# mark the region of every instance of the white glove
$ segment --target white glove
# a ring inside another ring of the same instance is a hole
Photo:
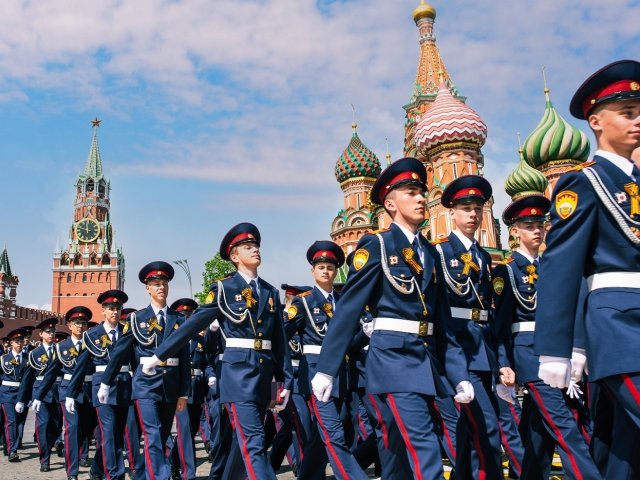
[[[23,402],[17,402],[14,407],[16,412],[20,414],[24,412],[24,408],[25,406]]]
[[[362,330],[367,337],[371,338],[372,334],[374,330],[373,326],[373,322],[365,322],[363,323],[362,324]]]
[[[65,410],[70,414],[74,414],[75,410],[75,399],[70,397],[66,397],[65,400]]]
[[[290,390],[284,388],[280,394],[280,398],[284,399],[283,400],[282,403],[274,405],[274,410],[277,412],[284,410],[289,400],[290,394]]]
[[[567,392],[566,392],[569,397],[573,399],[579,399],[583,392],[582,391],[579,386],[577,382],[574,378],[571,378],[569,385],[567,388]]]
[[[453,399],[459,403],[470,403],[475,398],[475,394],[473,385],[469,381],[465,380],[459,383],[456,387],[456,394]]]
[[[31,406],[32,411],[36,412],[37,414],[39,411],[42,403],[40,400],[34,399]]]
[[[511,404],[515,404],[516,395],[515,391],[515,387],[507,387],[501,384],[496,384],[496,395],[500,398],[506,402]]]
[[[160,365],[162,362],[158,359],[156,355],[154,354],[142,367],[142,372],[146,375],[152,375],[156,374],[156,367]]]
[[[312,390],[317,400],[321,401],[326,402],[330,399],[333,383],[333,377],[323,373],[317,372],[311,381]]]
[[[216,377],[209,377],[208,380],[208,387],[213,388],[215,387],[217,381]]]
[[[100,403],[105,404],[107,403],[110,389],[109,385],[107,385],[103,383],[101,383],[97,394],[97,397]]]
[[[571,369],[571,362],[569,358],[542,355],[538,358],[540,363],[538,373],[539,378],[545,383],[554,388],[565,388],[569,385]]]
[[[220,326],[218,320],[216,319],[210,324],[209,328],[212,332],[216,332],[219,328]]]
[[[583,372],[588,370],[586,368],[586,363],[587,359],[585,353],[585,349],[579,348],[573,348],[572,356],[571,361],[571,378],[578,382],[582,381]]]

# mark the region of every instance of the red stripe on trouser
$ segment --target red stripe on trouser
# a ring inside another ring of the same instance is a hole
[[[132,446],[130,442],[131,438],[130,437],[130,433],[128,427],[128,426],[125,422],[124,437],[125,441],[127,445],[128,460],[130,472],[131,471],[135,469],[135,467],[133,459],[133,453]]]
[[[367,440],[366,439],[368,436],[368,434],[361,415],[359,413],[358,416],[358,422],[360,430],[360,434],[363,440]]]
[[[393,397],[391,393],[387,393],[387,398],[391,411],[397,423],[405,443],[405,445],[408,450],[414,466],[414,473],[416,480],[422,480],[422,474],[417,454],[411,442],[405,425],[400,415]]]
[[[325,439],[325,444],[330,454],[333,458],[343,478],[348,480],[349,477],[331,443],[331,439],[321,418],[321,416],[316,403],[315,395],[311,394],[311,401],[315,414],[318,424]]]
[[[527,385],[538,401],[538,404],[542,414],[556,435],[558,443],[568,456],[572,467],[576,475],[576,478],[581,480],[583,477],[579,469],[576,461],[571,451],[565,441],[559,429],[551,417],[545,405],[539,392],[533,383],[526,384]]]
[[[10,434],[8,417],[6,407],[5,409],[5,404],[1,404],[4,413],[5,421],[5,436],[6,440],[5,441],[7,445],[7,450],[10,455],[11,451],[11,439]],[[17,422],[17,416],[16,418],[16,424]]]
[[[436,402],[435,403],[435,399],[432,403],[434,409],[438,415],[446,441],[454,461],[456,460],[457,453],[452,441],[449,430],[448,431],[447,425],[444,420],[441,414]]]
[[[111,479],[107,465],[107,454],[106,456],[107,451],[105,447],[105,441],[106,435],[98,411],[96,411],[96,414],[101,432],[102,453],[103,465],[104,474],[107,476],[107,480],[111,480]],[[117,465],[117,458],[116,463]],[[105,407],[108,408],[110,407]],[[114,446],[115,448],[115,443]]]
[[[521,467],[517,459],[508,443],[508,440],[501,425],[499,423],[499,429],[502,440],[502,444],[504,447],[510,462],[517,473],[521,473]]]
[[[245,466],[248,475],[251,480],[257,480],[257,479],[251,460],[248,450],[245,436],[238,418],[236,408],[234,403],[230,403],[232,415],[230,416],[235,417],[235,421],[232,422],[233,426],[240,435],[241,451],[245,459]]]
[[[61,403],[63,418],[64,425],[64,429],[65,447],[64,449],[66,462],[65,467],[68,476],[71,476],[70,470],[71,466],[71,462],[70,455],[71,454],[69,446],[70,445],[69,440],[69,427],[66,410],[64,403]],[[76,433],[76,439],[77,437],[77,431]]]
[[[520,424],[520,418],[513,404],[511,404],[507,402],[508,403],[508,407],[516,424],[516,426],[519,426]]]
[[[383,445],[385,449],[388,449],[388,433],[386,425],[382,417],[381,413],[373,395],[372,394],[368,394],[370,400],[374,409],[378,423],[382,432],[383,440]]]
[[[186,480],[188,475],[186,461],[184,457],[183,439],[183,435],[180,426],[180,422],[176,420],[176,426],[178,446],[179,458],[181,462],[183,476]]]
[[[138,415],[140,419],[140,423],[142,431],[142,434],[144,437],[146,469],[149,476],[151,480],[155,480],[155,477],[152,466],[153,465],[150,456],[148,444],[149,438],[146,432],[145,428],[142,414],[140,408],[139,400],[135,401],[137,412],[138,410]]]
[[[473,430],[472,434],[474,447],[478,456],[479,464],[479,480],[484,480],[486,477],[486,460],[483,452],[482,447],[479,436],[480,434],[479,429],[472,412],[469,404],[462,404],[461,406],[464,411],[467,418],[470,422]]]
[[[620,375],[626,387],[628,388],[637,404],[640,405],[640,392],[637,388],[628,374],[622,374]]]

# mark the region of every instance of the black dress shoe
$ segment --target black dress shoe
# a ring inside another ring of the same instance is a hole
[[[43,472],[48,472],[50,471],[50,467],[49,464],[42,464],[40,468],[40,471]]]
[[[57,442],[55,446],[56,453],[58,457],[62,458],[64,455],[63,456],[64,450],[64,444],[61,442]]]
[[[18,454],[16,453],[11,453],[13,454],[9,455],[8,461],[11,462],[19,462],[21,461]]]
[[[82,467],[91,467],[92,463],[89,459],[81,459],[79,462],[79,466]]]

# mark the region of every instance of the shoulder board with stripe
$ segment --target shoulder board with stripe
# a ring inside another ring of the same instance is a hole
[[[445,238],[441,238],[431,241],[432,245],[436,245],[448,242],[448,237],[443,237]]]
[[[304,297],[309,295],[314,291],[312,290],[307,290],[307,291],[300,293],[296,296],[300,297]]]
[[[386,229],[382,229],[374,230],[366,233],[373,234],[384,233],[390,230],[387,227]]]
[[[510,257],[498,263],[501,265],[505,265],[509,263],[513,262],[513,257]]]
[[[584,169],[592,166],[596,164],[597,162],[593,160],[586,162],[575,166],[570,169],[570,171],[580,171]]]

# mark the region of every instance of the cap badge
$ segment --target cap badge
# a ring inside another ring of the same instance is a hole
[[[476,193],[475,189],[470,189],[469,191],[469,195],[475,195]]]
[[[576,209],[578,200],[578,193],[568,190],[563,191],[558,193],[555,200],[555,204],[556,210],[561,219],[565,220],[571,216]]]
[[[413,180],[417,180],[419,179],[419,175],[417,173],[413,173],[412,172],[411,177]]]
[[[633,80],[630,84],[630,88],[632,91],[636,91],[640,90],[640,85],[638,82],[634,81]]]
[[[531,210],[531,215],[536,215],[538,213],[537,209],[533,208]]]

